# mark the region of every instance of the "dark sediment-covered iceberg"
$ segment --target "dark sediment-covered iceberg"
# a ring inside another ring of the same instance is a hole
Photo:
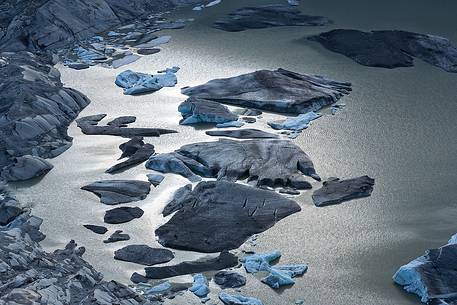
[[[252,235],[263,232],[273,226],[280,220],[301,210],[297,203],[274,192],[259,189],[235,183],[222,181],[213,181],[211,182],[200,182],[192,192],[188,192],[179,198],[180,204],[178,210],[167,223],[158,228],[155,232],[159,239],[159,243],[167,247],[209,253],[238,248]]]
[[[183,88],[182,93],[186,95],[232,105],[282,113],[294,113],[298,114],[321,109],[326,106],[336,103],[338,100],[351,91],[351,83],[334,81],[321,76],[301,74],[283,69],[273,70],[261,70],[233,77],[220,79],[215,79],[199,86]]]
[[[310,37],[309,39],[320,43],[326,48],[334,52],[340,53],[352,59],[361,65],[386,68],[409,67],[414,66],[414,58],[418,58],[430,64],[438,67],[448,72],[457,72],[457,49],[448,39],[438,36],[395,30],[377,31],[365,32],[356,30],[344,29],[337,29]]]
[[[406,291],[418,295],[424,303],[435,305],[453,305],[457,304],[457,235],[454,235],[447,244],[437,249],[428,249],[424,255],[399,268],[393,277],[394,282],[402,286]]]
[[[273,4],[275,5],[269,5],[250,7],[246,7],[238,9],[231,13],[227,16],[219,19],[213,24],[213,27],[226,31],[233,32],[243,31],[249,29],[256,29],[281,26],[324,26],[333,22],[326,17],[305,15],[298,9],[289,5]]]

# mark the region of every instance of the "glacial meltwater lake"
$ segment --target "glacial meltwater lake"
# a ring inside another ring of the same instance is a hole
[[[333,176],[344,178],[368,175],[377,180],[371,197],[318,209],[311,201],[311,191],[306,191],[296,198],[303,211],[286,218],[259,236],[255,251],[281,250],[283,263],[309,263],[309,270],[295,285],[278,293],[251,276],[241,294],[257,297],[267,305],[294,304],[296,299],[304,299],[306,304],[345,305],[349,304],[398,305],[418,304],[420,299],[406,293],[392,282],[391,278],[397,268],[431,248],[445,244],[451,235],[457,232],[457,74],[449,73],[417,59],[413,68],[384,69],[361,66],[350,59],[325,49],[315,42],[306,41],[305,37],[335,28],[350,28],[364,30],[398,29],[447,37],[457,45],[457,2],[452,0],[434,1],[427,0],[381,1],[347,0],[302,0],[300,7],[305,14],[326,16],[334,20],[335,24],[323,27],[281,27],[232,33],[210,28],[213,21],[239,7],[272,3],[277,1],[224,0],[221,4],[196,12],[188,8],[172,13],[173,18],[196,18],[185,29],[162,31],[173,38],[158,54],[143,57],[138,61],[118,69],[98,67],[77,71],[58,65],[64,84],[85,93],[93,101],[80,116],[105,113],[111,118],[123,115],[135,115],[138,121],[131,126],[171,128],[180,133],[145,139],[154,145],[158,153],[169,152],[185,144],[216,139],[205,135],[205,129],[179,125],[180,115],[176,108],[186,97],[180,94],[181,87],[201,84],[215,78],[234,76],[255,70],[283,68],[301,73],[320,74],[336,80],[352,82],[353,92],[341,100],[347,106],[335,115],[327,115],[316,121],[294,141],[311,157],[319,174],[325,179]],[[128,284],[132,271],[142,271],[142,266],[113,260],[113,251],[126,245],[136,243],[158,245],[153,230],[166,221],[159,213],[177,188],[188,183],[187,179],[171,174],[142,201],[129,205],[141,207],[145,212],[144,217],[122,225],[108,225],[109,230],[122,229],[132,237],[130,241],[111,244],[102,243],[109,236],[96,235],[84,228],[82,224],[103,224],[103,214],[109,207],[102,205],[96,196],[79,188],[84,185],[103,179],[146,179],[146,173],[151,173],[142,164],[115,176],[103,173],[121,154],[117,146],[127,140],[117,137],[83,135],[73,122],[68,131],[74,139],[72,147],[62,155],[49,161],[56,167],[35,185],[17,185],[17,197],[21,202],[33,205],[33,214],[44,219],[42,230],[48,237],[42,244],[48,251],[64,246],[71,238],[87,248],[85,258],[109,279],[116,279]],[[142,96],[125,96],[113,82],[117,74],[127,69],[142,72],[152,73],[172,66],[179,66],[178,86]],[[283,116],[264,113],[263,118],[249,127],[271,131],[266,122]],[[176,251],[176,258],[171,263],[202,257],[202,254]]]

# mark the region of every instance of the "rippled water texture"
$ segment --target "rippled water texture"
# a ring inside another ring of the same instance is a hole
[[[418,304],[418,299],[405,293],[391,282],[391,277],[398,267],[421,254],[426,249],[444,244],[450,235],[456,232],[457,176],[456,156],[457,76],[416,60],[416,67],[391,70],[364,67],[343,56],[327,51],[317,44],[305,41],[303,37],[333,28],[378,29],[399,29],[445,36],[457,44],[457,2],[449,0],[439,2],[422,0],[395,1],[329,0],[303,0],[301,8],[304,13],[326,16],[336,21],[335,25],[324,27],[288,27],[229,33],[210,28],[210,24],[219,16],[247,4],[274,3],[269,1],[225,0],[222,4],[199,12],[184,10],[177,13],[177,17],[196,18],[186,29],[170,31],[173,40],[160,53],[143,58],[126,68],[150,73],[175,65],[180,67],[177,88],[165,88],[156,93],[137,97],[123,96],[122,90],[114,85],[115,75],[127,67],[111,70],[98,67],[76,71],[59,66],[65,85],[82,91],[93,101],[81,115],[107,113],[111,117],[122,115],[134,115],[138,117],[137,125],[177,129],[180,133],[147,140],[156,146],[156,152],[168,152],[186,143],[212,139],[201,130],[177,125],[180,117],[176,107],[185,98],[179,94],[179,87],[200,84],[214,78],[232,76],[258,69],[281,67],[303,73],[321,74],[339,80],[353,82],[353,93],[343,99],[346,108],[334,116],[326,116],[318,120],[295,140],[312,158],[321,177],[337,176],[343,178],[367,174],[377,179],[375,189],[371,197],[331,207],[315,208],[310,199],[310,191],[297,198],[303,211],[285,219],[259,237],[257,250],[282,250],[284,263],[309,262],[309,271],[291,288],[278,293],[251,277],[242,292],[272,305],[292,304],[295,299],[304,299],[306,304],[344,305],[349,304],[395,305]],[[87,247],[86,258],[109,279],[127,280],[133,270],[142,270],[137,265],[114,261],[112,251],[128,243],[102,244],[104,238],[81,227],[85,223],[101,224],[105,208],[95,196],[78,188],[96,180],[113,178],[103,172],[121,155],[117,146],[126,139],[103,136],[84,136],[73,123],[68,131],[74,138],[73,148],[52,161],[56,167],[38,183],[32,186],[17,185],[20,200],[34,205],[34,214],[44,218],[43,231],[49,236],[42,244],[48,249],[59,247],[71,239]],[[156,244],[153,229],[165,221],[159,213],[174,189],[187,183],[185,179],[169,174],[164,183],[152,191],[147,199],[137,204],[146,211],[142,218],[123,225],[109,226],[111,230],[120,228],[133,237],[129,243]],[[114,177],[146,180],[146,169],[141,165]],[[196,258],[200,255],[178,252],[176,260]],[[277,115],[267,114],[255,127],[268,129],[265,121]]]

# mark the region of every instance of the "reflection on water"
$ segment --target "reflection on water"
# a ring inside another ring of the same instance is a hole
[[[257,250],[282,250],[284,263],[309,262],[310,269],[293,287],[278,294],[250,276],[243,293],[258,297],[266,304],[291,304],[297,298],[304,299],[306,304],[389,304],[394,305],[417,304],[419,300],[406,294],[392,284],[391,277],[398,266],[421,254],[427,248],[444,244],[457,229],[455,222],[457,199],[455,154],[457,150],[456,93],[457,76],[418,61],[416,67],[392,70],[363,67],[342,56],[325,50],[315,43],[307,42],[303,37],[337,27],[363,29],[400,29],[445,36],[457,43],[457,28],[454,14],[457,9],[457,1],[442,1],[438,7],[431,0],[374,1],[350,0],[343,3],[327,0],[302,0],[301,8],[306,13],[330,17],[337,22],[333,26],[319,28],[301,27],[278,28],[232,33],[223,32],[209,27],[214,19],[240,6],[271,1],[227,0],[220,5],[197,12],[186,10],[177,13],[178,17],[195,17],[196,21],[183,30],[171,31],[172,41],[158,54],[146,57],[128,66],[129,69],[149,73],[176,65],[182,68],[177,74],[179,83],[176,88],[165,88],[156,93],[137,97],[123,96],[122,90],[114,85],[115,76],[124,69],[112,70],[96,67],[78,72],[60,67],[65,84],[84,92],[93,101],[81,115],[107,113],[110,118],[122,115],[138,116],[137,126],[177,129],[179,133],[146,140],[156,146],[156,152],[168,152],[190,142],[216,140],[204,134],[205,129],[179,126],[180,116],[176,108],[184,98],[179,92],[179,87],[196,85],[214,78],[232,76],[258,69],[275,69],[279,67],[303,73],[321,74],[338,80],[353,82],[353,92],[341,101],[348,105],[335,116],[323,116],[295,140],[312,158],[321,177],[337,176],[343,178],[367,174],[377,179],[373,196],[337,206],[317,208],[312,205],[308,191],[297,198],[304,211],[287,218],[259,237]],[[18,196],[21,201],[34,204],[34,214],[45,219],[42,230],[49,236],[42,244],[50,250],[73,239],[87,247],[86,258],[110,279],[127,280],[133,270],[142,270],[136,265],[112,260],[113,251],[127,243],[103,244],[102,239],[109,237],[92,234],[81,226],[86,223],[101,224],[106,206],[101,205],[93,194],[79,190],[81,186],[96,180],[114,178],[103,173],[121,155],[118,146],[126,139],[104,136],[83,136],[73,123],[68,130],[75,143],[66,153],[51,161],[56,167],[38,184],[20,188]],[[119,228],[132,236],[130,243],[156,244],[153,229],[165,221],[160,214],[162,208],[177,187],[188,183],[186,179],[168,174],[163,184],[153,190],[146,200],[134,204],[145,210],[144,217],[126,224],[109,226],[111,232]],[[146,180],[147,170],[141,165],[113,177]],[[269,130],[265,122],[280,116],[267,114],[251,127]],[[195,253],[178,252],[176,261],[201,257]]]

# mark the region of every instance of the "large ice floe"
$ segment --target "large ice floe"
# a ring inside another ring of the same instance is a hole
[[[394,282],[403,287],[406,291],[418,295],[423,303],[435,305],[453,305],[457,304],[457,234],[451,238],[447,244],[437,249],[431,249],[426,251],[424,255],[417,258],[405,265],[399,268],[393,277]]]
[[[352,59],[361,65],[386,68],[409,67],[414,66],[414,58],[418,58],[430,64],[440,68],[448,72],[457,72],[457,49],[447,38],[436,36],[396,30],[374,31],[369,32],[347,29],[337,29],[308,38],[318,42],[331,51],[342,54]]]
[[[269,229],[282,219],[301,210],[297,203],[274,192],[225,181],[209,181],[199,183],[192,192],[185,192],[179,195],[179,202],[171,201],[177,211],[166,224],[159,227],[155,232],[159,239],[159,243],[166,247],[177,249],[211,253],[229,249],[235,249],[239,247],[251,236]]]
[[[266,5],[240,8],[231,13],[227,16],[219,19],[213,24],[213,27],[226,31],[235,32],[243,31],[249,29],[255,29],[282,26],[321,26],[330,24],[332,21],[326,17],[305,15],[298,9],[290,5],[274,4],[272,5]]]
[[[181,92],[185,95],[214,101],[227,104],[238,106],[282,113],[291,113],[300,114],[318,110],[335,103],[341,98],[351,91],[351,83],[334,81],[321,76],[302,74],[283,69],[273,70],[261,70],[229,78],[215,79],[199,86],[183,88]]]
[[[154,75],[127,70],[121,73],[116,77],[115,84],[120,87],[124,89],[124,95],[134,95],[154,92],[159,90],[165,87],[172,87],[177,84],[177,80],[176,73],[179,69],[178,67],[167,68],[167,69],[163,71],[159,71],[158,74]]]
[[[311,185],[303,175],[311,177],[316,180],[320,179],[309,156],[291,141],[276,139],[257,139],[241,141],[226,139],[220,139],[214,142],[203,142],[186,145],[171,153],[155,155],[150,157],[146,164],[147,168],[166,173],[177,173],[189,178],[194,181],[198,181],[200,176],[205,177],[223,179],[231,181],[242,180],[246,178],[257,186],[281,187],[289,187],[297,189],[310,189]]]

